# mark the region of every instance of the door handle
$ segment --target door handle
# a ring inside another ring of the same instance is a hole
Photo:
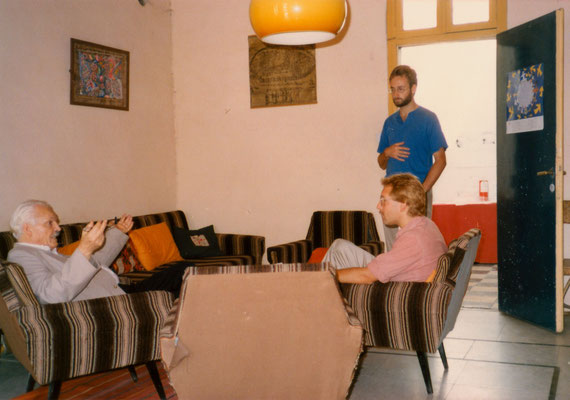
[[[554,175],[553,168],[552,168],[547,171],[545,170],[546,171],[541,171],[537,172],[537,176],[543,176],[550,175]]]

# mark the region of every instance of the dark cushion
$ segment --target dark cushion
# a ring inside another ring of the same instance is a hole
[[[222,256],[225,254],[220,250],[217,237],[214,231],[213,225],[212,225],[196,230],[190,230],[177,227],[173,227],[172,231],[175,242],[180,252],[181,256],[185,259],[200,257],[209,257]]]

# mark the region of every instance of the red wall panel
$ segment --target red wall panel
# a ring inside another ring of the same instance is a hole
[[[477,228],[481,230],[482,235],[475,261],[481,263],[497,263],[498,258],[497,253],[497,214],[496,203],[490,203],[486,204],[471,204],[465,205],[443,204],[437,204],[433,205],[433,210],[432,219],[438,226],[447,243],[464,233],[471,228]]]

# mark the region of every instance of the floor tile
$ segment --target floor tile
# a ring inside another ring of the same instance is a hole
[[[460,384],[454,386],[447,396],[445,400],[479,400],[483,399],[488,400],[529,400],[548,399],[548,393],[542,392],[540,391],[497,388],[486,388],[469,385],[458,385]]]
[[[450,391],[461,372],[465,362],[461,360],[449,360],[449,370],[445,371],[441,362],[438,358],[429,358],[429,362],[434,394],[430,396],[427,392],[418,360],[415,354],[411,355],[387,353],[372,353],[368,352],[364,358],[359,372],[357,376],[349,400],[384,399],[418,399],[445,398],[446,394]]]
[[[453,331],[449,333],[448,337],[452,338],[465,339],[494,340],[498,340],[504,327],[505,321],[504,317],[498,313],[492,310],[486,310],[462,308],[459,313],[455,327]]]
[[[555,393],[556,397],[555,398],[560,400],[564,399],[565,400],[570,399],[570,360],[565,367],[561,367],[559,374],[556,388]]]
[[[555,333],[549,330],[507,315],[500,312],[510,321],[505,326],[498,338],[499,341],[548,344],[565,345],[570,345],[570,316],[566,316],[564,321],[566,328],[564,332],[560,333]]]
[[[447,358],[452,359],[464,359],[473,346],[477,342],[470,339],[458,339],[447,337],[444,341],[444,345],[445,351]],[[432,357],[439,357],[439,353],[435,353]]]
[[[474,361],[468,361],[457,381],[457,385],[461,385],[482,388],[489,390],[504,390],[527,391],[541,393],[546,399],[550,391],[555,367],[543,367],[528,365]]]
[[[549,366],[558,366],[558,359],[560,350],[558,347],[550,345],[528,344],[483,341],[478,341],[473,344],[466,357],[471,360],[480,360],[518,364],[540,365]]]

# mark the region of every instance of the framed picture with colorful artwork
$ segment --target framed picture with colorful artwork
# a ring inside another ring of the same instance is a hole
[[[71,38],[70,102],[75,105],[109,108],[128,111],[129,107],[129,53],[130,52]]]

